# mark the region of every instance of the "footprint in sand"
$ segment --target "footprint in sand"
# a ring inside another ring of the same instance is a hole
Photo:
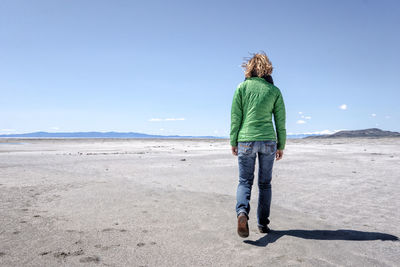
[[[138,248],[139,247],[141,247],[145,246],[145,243],[141,242],[139,243],[137,243]]]

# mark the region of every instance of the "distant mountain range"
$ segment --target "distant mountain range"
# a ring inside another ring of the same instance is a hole
[[[131,132],[59,132],[48,132],[41,131],[37,132],[18,134],[0,134],[0,137],[19,138],[155,138],[172,139],[187,138],[210,139],[227,139],[230,137],[204,136],[192,136],[170,135],[154,135],[141,133]],[[400,133],[396,132],[384,131],[380,129],[374,128],[369,129],[348,131],[340,131],[333,134],[324,135],[312,134],[291,134],[286,137],[290,139],[297,138],[332,138],[345,137],[343,138],[352,137],[400,137]]]
[[[326,135],[307,136],[306,138],[310,139],[313,138],[317,139],[326,138],[350,138],[369,137],[373,138],[386,137],[400,137],[400,133],[398,132],[384,131],[380,129],[376,128],[369,128],[371,129],[358,130],[344,131],[340,131],[332,134]]]
[[[299,139],[311,136],[318,136],[322,134],[303,133],[305,134],[298,133],[300,134],[287,134],[287,139]]]
[[[19,134],[0,134],[0,137],[27,138],[193,138],[216,139],[221,139],[225,137],[207,136],[191,136],[169,135],[153,135],[141,133],[131,132],[48,132],[40,131],[38,132],[27,133]]]

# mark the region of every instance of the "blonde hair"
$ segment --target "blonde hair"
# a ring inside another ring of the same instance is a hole
[[[272,64],[271,63],[268,57],[264,51],[262,51],[258,53],[253,53],[251,58],[245,58],[245,62],[243,62],[241,66],[244,68],[245,77],[247,78],[254,77],[264,77],[271,74],[273,70]]]

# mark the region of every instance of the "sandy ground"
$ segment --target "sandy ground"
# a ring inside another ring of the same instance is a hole
[[[231,155],[228,140],[66,140],[0,139],[0,266],[265,266],[269,264],[276,266],[400,266],[400,242],[394,240],[400,237],[400,139],[312,140],[289,140],[283,160],[274,164],[271,227],[274,231],[266,235],[257,232],[256,225],[257,182],[253,188],[249,226],[251,235],[244,240],[236,234],[235,196],[238,178],[237,158]]]

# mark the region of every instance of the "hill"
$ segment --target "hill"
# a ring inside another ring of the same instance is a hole
[[[308,139],[312,139],[331,138],[353,138],[368,137],[372,138],[389,137],[400,137],[400,133],[398,132],[384,131],[380,129],[376,128],[369,128],[371,129],[356,130],[344,131],[340,131],[333,134],[326,135],[310,136],[304,138]]]

